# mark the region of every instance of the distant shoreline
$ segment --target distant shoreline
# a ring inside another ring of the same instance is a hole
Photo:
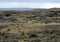
[[[46,9],[44,8],[0,8],[0,10],[27,10],[38,9]]]

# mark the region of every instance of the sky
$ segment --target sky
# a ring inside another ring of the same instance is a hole
[[[0,0],[0,8],[60,8],[60,0]]]

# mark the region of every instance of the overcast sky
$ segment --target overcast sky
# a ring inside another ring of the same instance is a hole
[[[52,7],[56,8],[60,8],[60,0],[0,0],[0,8],[54,8]]]

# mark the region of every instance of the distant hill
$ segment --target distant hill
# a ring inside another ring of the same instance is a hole
[[[60,11],[60,8],[51,8],[48,10],[53,11]]]
[[[60,8],[51,8],[47,9],[43,8],[35,8],[37,9],[33,9],[33,11],[60,11]]]

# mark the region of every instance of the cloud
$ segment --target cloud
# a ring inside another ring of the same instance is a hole
[[[56,7],[60,8],[60,3],[55,3],[47,2],[35,3],[30,3],[32,2],[28,3],[24,3],[14,2],[0,2],[0,8],[51,8]]]

